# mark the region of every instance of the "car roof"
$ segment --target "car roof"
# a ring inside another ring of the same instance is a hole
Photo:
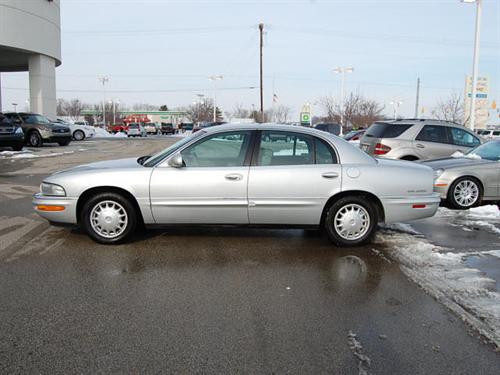
[[[411,124],[416,125],[414,124],[433,125],[438,125],[456,127],[464,127],[464,125],[449,121],[436,119],[414,119],[410,118],[410,119],[385,120],[377,121],[375,122],[378,123],[383,123],[392,125],[405,124]]]
[[[288,131],[299,132],[301,133],[319,136],[323,136],[324,137],[326,133],[323,131],[318,130],[314,128],[292,125],[287,124],[269,123],[259,123],[241,124],[237,123],[233,124],[229,123],[229,124],[216,125],[202,129],[208,133],[224,131],[241,130],[265,130]]]

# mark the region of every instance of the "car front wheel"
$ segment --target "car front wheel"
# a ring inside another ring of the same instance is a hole
[[[451,186],[448,192],[448,200],[452,208],[459,209],[466,209],[471,208],[476,206],[480,203],[482,194],[481,187],[477,180],[473,178],[469,177],[464,177],[455,181]]]
[[[328,208],[324,222],[325,229],[330,239],[335,245],[342,246],[357,246],[362,245],[370,241],[376,229],[378,219],[376,210],[368,200],[362,197],[351,196],[339,199]]]
[[[81,217],[81,223],[82,227],[91,238],[97,242],[105,244],[114,244],[123,242],[133,233],[137,225],[137,217],[134,207],[129,200],[120,195],[115,193],[101,193],[93,197],[86,202],[83,207]]]
[[[76,130],[73,134],[73,138],[77,141],[81,141],[85,139],[85,133],[81,130]]]

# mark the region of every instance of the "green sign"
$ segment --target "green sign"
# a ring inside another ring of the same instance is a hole
[[[310,124],[311,121],[310,114],[309,112],[301,112],[300,115],[300,122],[302,123],[306,123]]]

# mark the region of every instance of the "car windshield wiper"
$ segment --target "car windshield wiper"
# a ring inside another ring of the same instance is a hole
[[[142,156],[137,159],[137,163],[141,165],[143,165],[145,161],[149,159],[150,158],[152,157],[149,155],[145,156]]]

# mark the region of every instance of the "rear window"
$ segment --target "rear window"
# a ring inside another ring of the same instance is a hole
[[[414,125],[410,124],[400,124],[378,123],[373,123],[369,128],[364,135],[368,137],[381,138],[395,138],[399,136]]]
[[[139,127],[139,125],[133,124],[129,125],[129,128],[134,129],[138,129]]]

